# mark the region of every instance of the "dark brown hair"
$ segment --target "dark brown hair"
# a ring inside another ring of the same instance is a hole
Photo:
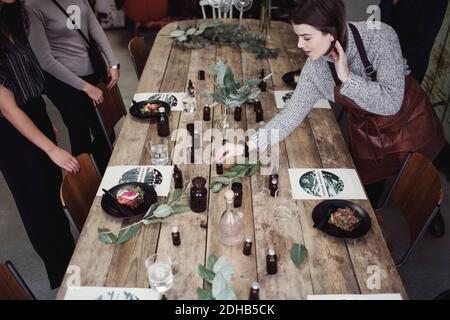
[[[347,43],[347,23],[345,11],[345,6],[341,0],[296,0],[294,8],[291,11],[290,21],[294,24],[306,24],[311,26],[326,34],[332,34],[336,41],[337,39],[345,50]]]
[[[7,40],[8,42],[7,36],[11,35],[16,41],[27,42],[27,36],[28,28],[29,24],[25,9],[22,0],[18,0],[11,4],[3,3],[0,9],[0,45],[3,45]]]

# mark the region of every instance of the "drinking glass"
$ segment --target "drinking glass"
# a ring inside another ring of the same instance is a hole
[[[292,193],[290,189],[286,188],[281,188],[276,191],[275,195],[276,201],[276,206],[273,212],[274,215],[277,220],[286,220],[290,219],[296,215],[297,211],[297,206],[295,202],[292,197]]]
[[[148,277],[151,288],[157,291],[162,294],[169,290],[173,285],[172,260],[167,256],[163,254],[153,254],[147,259],[145,263],[147,270]]]
[[[153,137],[148,143],[146,147],[150,149],[149,151],[151,155],[151,158],[152,164],[157,165],[165,165],[169,162],[168,142],[167,138],[163,137]]]

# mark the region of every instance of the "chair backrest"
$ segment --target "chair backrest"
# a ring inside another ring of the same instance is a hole
[[[409,229],[411,240],[411,245],[401,260],[400,265],[407,259],[417,242],[425,231],[439,209],[443,197],[441,180],[438,171],[430,161],[424,156],[418,153],[413,153],[407,161],[392,189],[389,199],[393,201],[400,209],[407,223]]]
[[[198,2],[201,7],[203,19],[207,19],[207,11],[206,7],[209,7],[212,13],[210,18],[215,19],[231,19],[233,18],[234,10],[236,10],[237,11],[239,15],[239,19],[243,19],[243,11],[238,11],[231,5],[229,11],[226,12],[219,9],[217,9],[213,7],[209,4],[208,0],[202,0]]]
[[[95,197],[101,181],[100,176],[90,155],[88,154],[82,154],[77,157],[77,159],[80,165],[80,169],[79,173],[75,174],[68,172],[64,175],[60,190],[61,201],[65,209],[69,219],[79,232],[81,232]]]
[[[0,264],[0,300],[35,300],[35,297],[27,285],[14,266],[9,260],[4,264]]]
[[[96,111],[102,126],[102,128],[107,139],[111,150],[111,152],[113,148],[112,143],[112,138],[114,135],[114,128],[120,119],[127,114],[127,113],[119,88],[117,85],[110,90],[109,91],[104,83],[100,83],[96,86],[103,91],[104,98],[103,102],[96,107]]]
[[[139,80],[141,76],[143,71],[148,57],[148,53],[145,47],[145,41],[144,37],[140,36],[138,36],[131,39],[128,44],[128,49],[138,78]]]

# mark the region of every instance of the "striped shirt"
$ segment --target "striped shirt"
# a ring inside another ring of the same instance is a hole
[[[13,92],[17,105],[23,107],[29,98],[40,97],[44,90],[44,77],[39,65],[37,58],[34,55],[29,44],[23,44],[19,42],[14,43],[8,43],[0,47],[0,85],[5,87]]]

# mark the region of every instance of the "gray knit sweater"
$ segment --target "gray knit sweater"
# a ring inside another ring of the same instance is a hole
[[[403,58],[398,38],[394,30],[388,25],[381,23],[381,29],[369,29],[366,22],[352,22],[357,28],[361,36],[369,59],[377,73],[377,82],[372,82],[366,74],[352,34],[348,26],[348,38],[346,52],[350,71],[348,81],[342,85],[340,93],[352,99],[362,108],[373,113],[381,115],[391,115],[398,112],[403,101],[405,82],[405,75],[409,73],[408,66]],[[260,152],[265,151],[270,145],[274,145],[288,136],[294,129],[298,127],[305,117],[318,100],[323,99],[334,101],[334,90],[335,84],[327,62],[334,60],[329,56],[320,58],[314,61],[308,58],[302,70],[299,82],[291,99],[282,111],[261,128],[259,132],[249,138],[257,144]],[[274,134],[273,130],[277,130],[278,134]]]
[[[67,26],[67,18],[61,10],[50,0],[25,0],[26,7],[30,22],[29,40],[32,48],[39,61],[42,68],[53,76],[62,81],[79,90],[85,85],[85,81],[79,77],[88,75],[94,72],[88,55],[87,44],[76,29],[69,29]],[[86,0],[56,0],[65,9],[72,5],[80,7],[80,20],[81,30],[87,38],[92,37],[96,42],[105,55],[110,66],[117,64],[118,61],[113,52],[105,34]]]

